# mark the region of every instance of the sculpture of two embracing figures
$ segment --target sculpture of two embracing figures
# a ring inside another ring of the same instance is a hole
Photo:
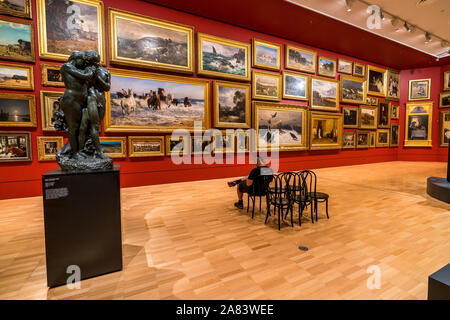
[[[58,152],[56,158],[58,163],[63,170],[99,170],[112,168],[113,160],[104,154],[100,144],[99,135],[101,123],[104,117],[106,104],[105,93],[110,90],[111,80],[110,72],[100,65],[100,56],[96,51],[88,50],[84,52],[74,51],[70,56],[68,62],[63,65],[60,70],[66,89],[63,96],[59,98],[59,110],[55,111],[53,117],[53,123],[57,131],[65,131],[68,137],[68,142]]]

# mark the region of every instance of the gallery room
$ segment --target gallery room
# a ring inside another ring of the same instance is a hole
[[[257,304],[262,300],[450,300],[450,0],[238,0],[217,1],[195,0],[0,0],[0,300],[178,300],[247,300],[271,316],[270,306]]]

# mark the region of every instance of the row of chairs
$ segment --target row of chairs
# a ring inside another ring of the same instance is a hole
[[[256,198],[259,197],[259,208],[261,212],[261,198],[265,196],[267,210],[265,224],[271,214],[271,209],[273,209],[273,214],[278,216],[278,229],[280,230],[282,220],[286,219],[289,213],[292,227],[294,226],[293,211],[296,203],[298,206],[298,213],[299,225],[301,225],[301,220],[304,210],[310,207],[311,220],[314,224],[314,212],[316,221],[318,221],[318,207],[319,203],[326,203],[326,215],[329,219],[328,210],[328,200],[330,195],[317,191],[317,176],[313,171],[307,170],[296,172],[285,172],[272,176],[260,176],[254,181],[253,192],[248,194],[247,209],[249,213],[249,208],[250,200],[252,200],[252,219],[254,218],[254,214]]]

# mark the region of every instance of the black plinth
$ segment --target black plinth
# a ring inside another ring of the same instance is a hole
[[[450,300],[450,263],[444,267],[433,274],[429,276],[428,287],[428,300]]]
[[[81,273],[81,280],[108,273],[122,270],[121,210],[120,205],[120,166],[115,165],[113,169],[106,171],[80,172],[66,172],[59,169],[47,173],[42,176],[43,190],[47,277],[47,286],[52,287],[66,284],[68,277],[73,276],[73,271],[67,274],[67,268],[72,265],[79,266]]]
[[[427,193],[431,196],[439,200],[443,201],[447,203],[450,203],[450,183],[446,178],[434,177],[429,177],[427,180]]]

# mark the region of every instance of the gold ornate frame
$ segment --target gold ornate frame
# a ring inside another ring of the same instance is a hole
[[[48,71],[49,69],[54,70],[59,70],[61,66],[57,65],[45,64],[41,64],[41,76],[42,84],[43,86],[60,87],[65,87],[65,85],[63,81],[59,82],[60,81],[49,81],[48,78]]]
[[[353,65],[353,76],[362,77],[366,78],[366,74],[367,70],[366,65],[360,63],[354,62]],[[363,74],[356,73],[356,71],[355,71],[357,66],[358,66],[362,67],[363,73]]]
[[[305,101],[309,101],[310,85],[310,77],[309,75],[293,72],[287,71],[283,71],[282,76],[283,83],[282,90],[282,97],[283,99],[287,99]],[[285,92],[286,84],[285,86],[286,80],[286,76],[299,77],[301,77],[305,79],[305,97],[300,97],[286,94]]]
[[[387,69],[377,67],[369,65],[367,67],[367,77],[366,75],[367,83],[367,94],[370,95],[382,97],[385,97],[387,92]],[[378,72],[383,74],[383,92],[381,93],[373,91],[370,91],[370,72],[373,71]]]
[[[35,94],[24,94],[4,93],[0,93],[0,98],[5,99],[27,100],[29,104],[30,121],[28,122],[23,121],[19,122],[7,121],[1,121],[0,124],[1,127],[37,127],[36,108]]]
[[[296,71],[301,71],[314,74],[316,73],[317,65],[317,52],[312,50],[310,50],[295,46],[286,44],[285,49],[285,68],[288,69]],[[291,65],[289,61],[289,50],[293,50],[306,53],[313,55],[313,65],[310,69],[301,67],[296,67]]]
[[[5,131],[1,131],[0,133],[0,137],[3,136],[17,136],[21,135],[26,137],[26,141],[27,149],[28,153],[26,158],[18,158],[0,159],[0,163],[3,162],[8,162],[23,161],[23,162],[27,161],[31,161],[33,160],[33,156],[31,138],[31,133],[29,132],[21,132]]]
[[[333,111],[339,112],[340,107],[340,103],[339,98],[340,98],[339,81],[328,78],[324,78],[312,76],[311,78],[310,87],[310,107],[312,110],[316,110]],[[313,85],[314,81],[323,81],[328,82],[335,83],[336,87],[336,106],[334,107],[323,106],[317,105],[317,106],[313,104]]]
[[[353,61],[342,59],[338,59],[337,66],[337,72],[340,73],[345,74],[352,75],[353,71]],[[341,61],[345,63],[346,63],[350,64],[351,68],[351,71],[349,72],[340,71],[339,68],[339,64],[340,66]]]
[[[57,98],[63,95],[64,92],[58,91],[46,91],[44,90],[40,92],[41,109],[42,127],[43,132],[44,131],[56,131],[51,121],[52,115],[52,113],[50,113],[51,109],[49,108],[48,101],[49,98]]]
[[[390,102],[386,100],[378,100],[378,118],[377,122],[378,124],[377,128],[381,128],[385,129],[386,128],[390,128],[391,116],[391,102]],[[388,123],[389,124],[385,125],[380,124],[380,119],[381,115],[380,106],[382,104],[387,104],[388,112],[387,110],[388,116]]]
[[[340,102],[354,104],[363,104],[367,102],[366,98],[367,96],[367,82],[359,77],[355,77],[351,76],[341,75],[340,78]],[[363,98],[360,100],[344,99],[343,95],[344,93],[344,80],[354,81],[355,82],[362,83],[363,85]]]
[[[18,11],[9,9],[1,9],[0,7],[0,14],[10,15],[13,16],[23,18],[32,19],[32,7],[31,0],[24,0],[24,7],[25,11],[23,12]]]
[[[357,149],[361,149],[370,148],[371,141],[370,140],[372,132],[371,131],[365,130],[357,130],[356,133],[356,147]],[[358,143],[359,139],[358,138],[359,135],[366,135],[367,137],[367,145],[363,145]],[[376,132],[374,132],[372,133],[376,134]],[[372,146],[375,147],[375,146],[376,145]]]
[[[61,149],[63,145],[63,137],[61,136],[39,136],[41,137],[37,137],[38,161],[55,161],[56,159],[56,155],[46,155],[45,152],[45,145],[43,145],[47,142],[56,142],[57,144],[57,150]]]
[[[128,143],[129,157],[143,157],[164,156],[165,154],[165,145],[164,136],[129,136],[128,139]],[[145,142],[148,141],[156,141],[160,143],[160,151],[158,152],[135,152],[133,147],[136,142]]]
[[[400,125],[398,124],[391,124],[390,128],[389,137],[389,145],[390,147],[394,147],[399,146],[400,132]],[[392,140],[393,134],[392,136],[393,127],[397,127],[398,128],[397,132],[398,132],[397,136],[398,134],[397,140],[398,138],[396,145],[395,142],[394,144]]]
[[[448,108],[450,107],[450,103],[449,105],[443,105],[443,99],[445,95],[448,95],[450,99],[450,92],[442,92],[441,94],[440,92],[439,103],[439,108]]]
[[[406,104],[405,125],[405,134],[404,147],[432,147],[432,122],[433,106],[433,102],[424,102],[408,103]],[[428,115],[428,129],[427,134],[428,140],[408,140],[408,128],[409,130],[408,120],[411,110],[417,106],[423,106],[426,112],[422,113],[414,113],[420,115]]]
[[[375,148],[376,146],[376,131],[370,131],[369,142],[369,148]],[[372,144],[372,140],[373,138],[373,142]]]
[[[215,80],[213,83],[213,95],[214,99],[213,103],[214,111],[214,127],[219,128],[251,128],[251,100],[250,95],[251,85],[242,83],[222,81],[220,80]],[[241,123],[221,122],[219,116],[219,87],[227,87],[232,88],[245,89],[245,123]]]
[[[321,112],[314,111],[310,111],[309,130],[309,140],[310,150],[321,150],[340,149],[342,148],[343,140],[343,115],[341,114]],[[336,143],[326,144],[313,144],[313,124],[315,119],[320,120],[338,120],[337,127],[338,131],[337,134],[337,138],[338,138]]]
[[[253,70],[252,75],[252,99],[256,99],[274,101],[280,101],[282,96],[282,78],[280,74],[275,74]],[[257,94],[256,89],[256,79],[258,76],[265,77],[269,77],[276,78],[277,80],[277,97],[274,97]]]
[[[444,73],[444,85],[443,90],[446,91],[446,90],[450,90],[450,70],[445,72]]]
[[[377,129],[376,134],[376,147],[389,147],[390,145],[390,129]],[[380,133],[387,133],[387,143],[380,143],[379,140]]]
[[[252,40],[252,67],[265,69],[269,70],[273,70],[277,71],[281,69],[281,51],[282,45],[278,44],[254,38]],[[263,46],[275,49],[277,50],[277,66],[275,67],[270,65],[259,63],[256,60],[256,46],[258,45]]]
[[[449,115],[450,117],[450,110],[441,110],[440,113],[440,146],[443,147],[449,147],[449,145],[448,143],[444,143],[444,123],[445,123],[444,119],[445,115]],[[449,125],[449,129],[450,131],[450,127]],[[449,123],[450,125],[450,120]]]
[[[213,146],[213,150],[214,154],[234,153],[235,151],[235,136],[234,129],[232,133],[229,133],[227,134],[226,130],[220,130],[222,137],[226,135],[232,135],[231,140],[231,147],[227,148],[224,150],[223,151],[223,146],[219,148],[217,148],[218,146],[216,145],[217,135],[218,137],[217,131],[213,133],[213,138],[212,142]]]
[[[428,79],[417,79],[411,80],[409,81],[408,98],[409,101],[417,101],[428,100],[430,99],[431,87],[431,78],[426,78]],[[412,84],[415,82],[427,82],[427,96],[422,98],[413,98],[412,95]]]
[[[179,154],[180,156],[185,155],[190,155],[191,153],[191,149],[190,151],[191,145],[191,137],[188,135],[184,135],[183,137],[184,149],[182,150],[186,151],[185,153],[181,154]],[[176,153],[175,153],[170,150],[170,143],[172,135],[167,135],[166,137],[165,135],[165,140],[166,144],[165,149],[165,155],[170,156],[172,155],[172,152],[175,156]],[[179,140],[180,142],[181,140],[181,136]]]
[[[390,107],[390,116],[391,120],[398,120],[399,118],[400,106],[395,104],[392,104],[391,102]],[[396,116],[394,116],[394,112],[393,111],[394,109],[398,109],[397,110]]]
[[[351,132],[347,131],[346,133],[344,130],[343,134],[342,143],[342,149],[355,149],[356,147],[356,132]],[[353,146],[344,146],[344,141],[346,140],[343,138],[347,135],[352,135],[353,137],[353,142],[354,142]]]
[[[34,68],[33,66],[25,65],[13,64],[0,62],[0,68],[5,68],[14,69],[25,70],[27,73],[27,83],[24,87],[24,85],[13,85],[15,84],[7,85],[3,85],[0,81],[0,89],[4,89],[25,90],[34,90]]]
[[[100,143],[105,142],[120,142],[121,144],[121,152],[119,153],[107,153],[105,152],[106,155],[112,158],[126,158],[127,154],[127,148],[126,143],[127,145],[127,141],[126,137],[100,137]]]
[[[342,108],[343,120],[343,124],[344,128],[358,128],[359,122],[359,114],[360,116],[359,108],[346,106],[343,106]],[[346,125],[344,120],[345,118],[344,110],[347,109],[351,110],[356,111],[356,124],[354,125]]]
[[[17,19],[4,17],[0,17],[0,21],[4,21],[12,23],[25,25],[29,26],[30,30],[30,43],[31,47],[30,51],[31,57],[10,57],[2,55],[0,55],[0,59],[7,60],[15,61],[30,62],[35,62],[35,51],[34,30],[34,26],[32,21],[25,21]]]
[[[388,69],[387,71],[386,82],[387,80],[386,87],[386,98],[387,98],[394,101],[399,101],[400,99],[400,88],[401,90],[400,81],[400,72]],[[391,74],[395,74],[398,75],[398,80],[399,78],[398,85],[398,97],[392,96],[389,95],[389,77]]]
[[[322,56],[318,56],[317,59],[318,60],[317,65],[317,73],[319,76],[323,76],[333,78],[333,80],[336,76],[337,70],[337,60],[335,59],[329,58]],[[320,63],[320,59],[323,59],[333,63],[334,67],[333,69],[333,73],[331,75],[324,73],[324,70],[321,70]]]
[[[360,105],[359,112],[359,124],[358,128],[361,129],[377,129],[378,127],[378,106],[372,106],[364,105]],[[365,109],[375,110],[375,114],[374,125],[372,126],[363,126],[362,123],[362,110]]]

